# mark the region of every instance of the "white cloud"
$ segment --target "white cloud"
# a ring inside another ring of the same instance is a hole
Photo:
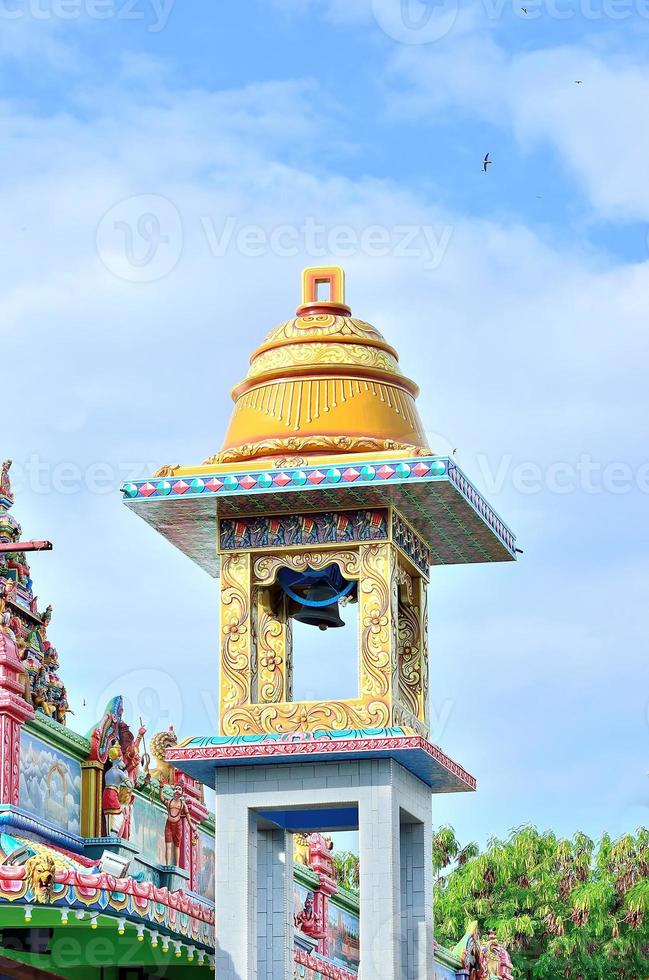
[[[101,461],[117,475],[121,463],[196,462],[218,449],[230,412],[229,389],[245,370],[247,357],[263,335],[298,303],[300,269],[333,257],[310,254],[303,228],[307,221],[362,230],[371,225],[452,228],[441,263],[426,270],[421,238],[418,255],[373,257],[355,248],[346,260],[350,300],[356,313],[375,323],[401,351],[404,369],[422,384],[421,410],[427,424],[459,449],[460,463],[478,478],[477,452],[496,460],[501,453],[544,465],[589,450],[602,459],[634,458],[646,407],[646,310],[649,300],[649,264],[608,263],[603,256],[546,242],[522,224],[486,221],[439,208],[393,181],[346,177],[324,167],[329,137],[322,110],[312,113],[313,83],[279,83],[226,92],[176,90],[150,81],[141,102],[116,78],[109,96],[45,118],[5,103],[0,125],[6,162],[0,184],[1,235],[11,246],[0,271],[2,340],[14,371],[6,451],[20,467],[32,451],[46,461],[43,491],[26,488],[15,506],[26,532],[55,538],[56,552],[33,560],[37,592],[56,606],[52,631],[81,731],[93,722],[94,693],[110,681],[152,725],[175,722],[181,735],[212,729],[218,636],[215,585],[123,507],[117,496],[87,490],[87,465]],[[521,495],[507,482],[494,501],[532,552],[522,568],[445,570],[435,576],[436,617],[449,623],[468,621],[453,640],[467,663],[464,675],[450,675],[442,695],[461,699],[474,663],[476,637],[504,669],[520,655],[547,659],[536,666],[534,704],[550,702],[557,686],[547,651],[554,633],[562,634],[561,650],[580,645],[610,621],[610,606],[622,605],[629,579],[612,577],[590,603],[564,601],[581,570],[572,542],[578,539],[584,555],[604,562],[607,545],[600,537],[633,517],[629,499]],[[168,275],[149,284],[115,278],[95,251],[96,228],[107,211],[126,197],[157,194],[172,202],[183,220],[179,260]],[[203,226],[207,217],[219,234],[227,218],[270,232],[280,224],[297,228],[298,254],[285,258],[266,250],[254,259],[234,243],[219,258],[212,254]],[[451,737],[463,750],[480,738],[485,755],[497,752],[502,731],[491,727],[502,685],[486,665],[483,690]],[[635,626],[619,617],[619,637],[593,649],[600,665],[614,654],[621,673],[637,669]],[[64,462],[81,467],[82,489],[67,491],[54,469]],[[502,90],[513,68],[501,68],[494,54],[499,104],[519,105]],[[605,713],[610,693],[591,689],[587,711]],[[514,671],[510,699],[525,697],[528,677]],[[448,78],[456,99],[468,97],[457,73]],[[534,94],[518,64],[522,101]],[[510,610],[525,601],[525,613],[508,629]],[[584,667],[582,658],[566,667],[571,684]],[[134,665],[154,679],[143,686],[132,679]],[[331,672],[353,670],[331,655]],[[160,671],[171,683],[160,695]],[[531,766],[547,764],[531,751]]]
[[[430,118],[436,113],[455,108],[513,133],[525,152],[547,145],[553,146],[585,192],[597,214],[606,218],[628,220],[649,218],[649,191],[645,177],[649,164],[649,137],[642,121],[649,96],[649,64],[626,49],[621,54],[614,45],[589,45],[587,41],[559,47],[541,47],[533,51],[517,51],[501,46],[495,36],[478,23],[474,33],[456,29],[438,43],[420,47],[403,45],[392,56],[393,77],[406,83],[406,89],[391,98],[395,112]]]

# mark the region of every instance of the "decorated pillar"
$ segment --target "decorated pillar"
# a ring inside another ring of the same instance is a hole
[[[180,854],[180,867],[189,872],[189,886],[191,890],[197,890],[197,881],[200,864],[199,854],[200,846],[198,835],[192,828],[188,820],[183,820]],[[191,822],[197,828],[208,816],[208,811],[203,800],[203,791],[200,783],[177,772],[175,781],[183,783],[185,801]]]
[[[96,759],[90,759],[81,763],[82,779],[81,833],[84,838],[96,838],[102,836],[102,810],[101,806],[104,764]]]
[[[319,926],[319,931],[322,935],[318,942],[318,951],[324,955],[329,955],[327,934],[328,912],[329,899],[338,890],[334,875],[331,854],[332,847],[331,839],[317,833],[310,836],[309,840],[310,856],[310,865],[313,871],[318,875],[319,883],[314,892],[314,914]]]
[[[119,725],[122,717],[123,707],[122,697],[118,696],[109,702],[101,719],[93,730],[90,737],[91,749],[87,759],[81,764],[82,772],[82,835],[87,838],[96,838],[104,836],[105,831],[102,807],[102,797],[104,786],[104,770],[108,761],[110,748],[119,742]]]
[[[18,655],[17,647],[11,631],[3,627],[0,631],[0,744],[2,748],[2,764],[0,768],[0,804],[19,805],[20,748],[21,728],[25,721],[34,717],[34,708],[24,700],[25,680],[25,673]]]

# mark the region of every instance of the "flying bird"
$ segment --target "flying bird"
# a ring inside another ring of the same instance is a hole
[[[575,80],[574,84],[575,84],[579,85],[583,83],[583,80]]]
[[[490,152],[486,153],[483,162],[483,170],[485,173],[488,171],[488,167],[492,164],[493,161],[489,159],[489,153]]]
[[[526,16],[528,12],[528,8],[524,7],[521,7],[522,12],[523,12]]]

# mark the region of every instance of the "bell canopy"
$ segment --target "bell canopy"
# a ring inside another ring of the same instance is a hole
[[[344,271],[336,266],[304,269],[302,287],[302,302],[295,315],[272,330],[250,358],[250,367],[244,380],[233,388],[234,409],[221,452],[205,462],[231,463],[282,456],[317,457],[344,453],[405,452],[412,455],[428,452],[424,431],[415,403],[419,388],[402,374],[397,352],[373,325],[354,317],[345,302]]]

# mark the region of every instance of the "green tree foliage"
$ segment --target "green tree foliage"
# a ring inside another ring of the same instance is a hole
[[[443,945],[452,946],[465,931],[467,920],[477,919],[482,936],[493,928],[499,940],[509,949],[517,977],[532,980],[649,980],[649,831],[643,828],[614,841],[607,834],[596,844],[580,832],[569,841],[527,825],[512,832],[506,840],[491,839],[483,853],[473,844],[461,849],[452,829],[444,826],[435,835],[433,853],[436,872],[435,895],[436,940]]]
[[[360,880],[359,865],[359,858],[351,852],[347,851],[334,852],[333,851],[332,858],[335,877],[338,885],[353,893],[358,894]]]

